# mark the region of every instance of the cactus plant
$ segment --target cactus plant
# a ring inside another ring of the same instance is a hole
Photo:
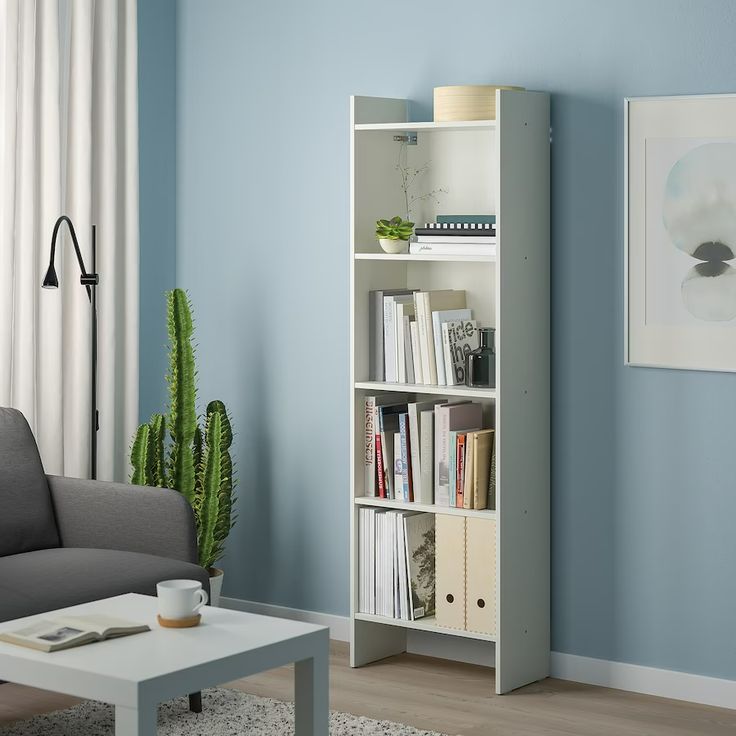
[[[170,487],[182,493],[193,508],[197,527],[200,566],[210,569],[224,553],[224,544],[233,525],[232,508],[235,481],[230,448],[233,436],[230,418],[222,401],[211,401],[206,408],[204,429],[200,425],[196,410],[196,373],[193,343],[193,324],[189,299],[183,290],[175,289],[167,294],[167,321],[169,341],[169,368],[167,378],[169,393],[168,414],[154,414],[149,422],[139,426],[131,447],[132,482],[139,485]]]

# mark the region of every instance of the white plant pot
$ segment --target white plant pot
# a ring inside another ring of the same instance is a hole
[[[218,568],[209,568],[210,578],[210,592],[209,605],[216,607],[219,607],[222,587],[224,575],[224,571]]]
[[[409,240],[399,240],[395,239],[381,238],[379,241],[381,247],[386,253],[393,254],[406,253],[408,250]]]

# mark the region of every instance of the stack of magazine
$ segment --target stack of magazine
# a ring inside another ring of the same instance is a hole
[[[360,526],[360,575],[359,606],[360,612],[406,620],[415,620],[433,615],[435,610],[435,518],[433,514],[369,508],[361,508],[359,520]]]

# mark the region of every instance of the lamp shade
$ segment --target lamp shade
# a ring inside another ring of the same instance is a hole
[[[50,264],[43,281],[42,287],[50,289],[53,288],[58,288],[59,284],[58,279],[53,262]]]

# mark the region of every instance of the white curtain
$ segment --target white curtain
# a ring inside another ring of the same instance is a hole
[[[123,479],[127,473],[127,450],[138,419],[138,165],[136,0],[0,0],[0,406],[14,406],[24,413],[34,431],[47,472],[85,478],[89,475],[90,413],[90,309],[86,292],[79,282],[79,269],[66,228],[57,246],[56,266],[61,288],[55,291],[40,289],[48,261],[52,227],[59,214],[69,214],[75,225],[86,266],[90,269],[91,225],[97,223],[99,344],[98,405],[100,416],[98,478]]]

